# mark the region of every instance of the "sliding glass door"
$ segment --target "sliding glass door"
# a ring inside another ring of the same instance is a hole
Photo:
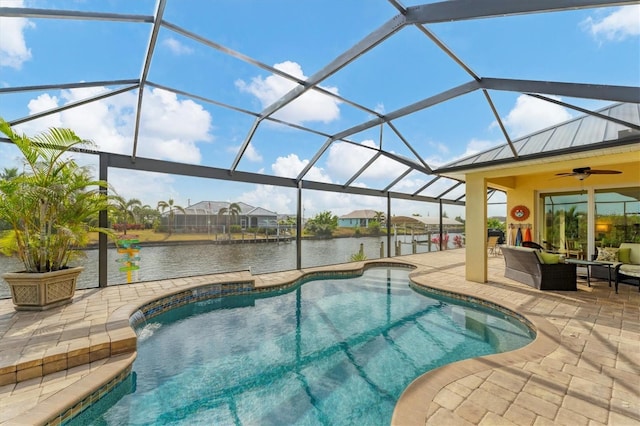
[[[627,187],[629,188],[595,189],[578,192],[549,193],[539,195],[544,209],[544,217],[541,226],[542,245],[546,248],[575,258],[588,259],[595,254],[598,247],[619,247],[622,242],[633,242],[640,243],[640,187]]]
[[[584,259],[587,255],[588,239],[588,195],[583,192],[574,192],[572,193],[550,194],[542,194],[544,209],[544,220],[542,228],[543,244],[547,249],[562,253],[569,257]]]

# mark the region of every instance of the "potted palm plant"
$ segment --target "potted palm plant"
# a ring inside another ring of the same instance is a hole
[[[9,230],[0,234],[0,251],[6,255],[15,255],[24,263],[25,271],[4,273],[3,278],[9,285],[16,310],[43,310],[71,302],[75,290],[77,278],[83,267],[71,267],[69,263],[83,253],[79,250],[90,242],[90,234],[95,231],[112,234],[111,230],[100,228],[94,225],[100,211],[109,209],[109,201],[106,193],[107,183],[93,178],[88,168],[80,165],[70,156],[70,149],[91,143],[80,138],[70,129],[53,128],[33,137],[15,133],[7,122],[0,117],[0,132],[7,136],[22,154],[24,161],[24,170],[16,176],[0,179],[0,220],[9,225]]]

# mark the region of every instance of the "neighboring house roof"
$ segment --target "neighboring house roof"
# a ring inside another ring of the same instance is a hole
[[[630,128],[612,121],[589,114],[587,114],[518,139],[512,142],[517,155],[515,156],[508,143],[503,144],[477,154],[460,159],[433,170],[438,173],[486,167],[495,164],[503,164],[530,159],[550,157],[567,153],[600,149],[634,143],[638,143],[640,139],[640,130]],[[640,104],[630,103],[618,103],[596,111],[602,116],[620,120],[640,126]]]
[[[252,210],[256,208],[256,207],[243,202],[236,202],[236,204],[240,207],[241,211],[242,214],[246,214]],[[227,205],[229,204],[228,202]]]
[[[339,219],[373,219],[376,217],[377,211],[373,210],[366,209],[364,210],[356,210],[349,213],[345,215],[339,217]]]
[[[217,214],[220,209],[228,207],[230,203],[229,202],[215,201],[201,201],[189,206],[185,209],[186,211],[198,209],[196,210],[201,211],[207,212],[204,214]]]
[[[223,208],[228,208],[231,203],[223,201],[201,201],[185,208],[185,214],[189,215],[204,214],[209,214],[216,215]],[[243,202],[235,202],[241,208],[240,215],[250,216],[276,216],[276,213],[260,207],[255,207]],[[175,211],[174,214],[182,214],[182,211]]]
[[[260,207],[257,207],[247,212],[245,212],[241,213],[247,216],[270,216],[277,217],[277,213],[268,210]]]

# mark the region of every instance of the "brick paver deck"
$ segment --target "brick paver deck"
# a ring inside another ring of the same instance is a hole
[[[594,281],[590,288],[580,281],[577,292],[541,292],[503,277],[504,262],[499,255],[489,259],[489,282],[483,285],[464,280],[464,249],[406,256],[392,259],[418,266],[410,276],[418,284],[481,298],[516,311],[531,320],[539,335],[533,343],[517,351],[462,361],[439,368],[418,378],[407,388],[396,406],[393,423],[399,425],[512,425],[640,425],[640,294],[637,287],[622,284],[618,295],[603,281]],[[254,279],[257,287],[289,282],[312,270],[335,269],[354,269],[362,262],[329,267],[251,276],[248,272],[233,273],[149,282],[78,291],[72,304],[45,312],[15,312],[10,300],[0,300],[0,425],[33,425],[56,421],[55,415],[79,401],[129,366],[135,358],[135,335],[129,326],[129,317],[144,303],[166,294],[206,283]]]

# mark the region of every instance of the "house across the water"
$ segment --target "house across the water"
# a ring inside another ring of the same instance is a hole
[[[360,227],[364,228],[368,227],[371,222],[375,221],[379,223],[384,223],[384,214],[373,210],[364,209],[366,210],[356,210],[349,213],[338,218],[338,227]]]
[[[173,230],[180,232],[196,233],[219,232],[225,232],[227,226],[239,226],[241,230],[253,230],[261,228],[277,228],[278,224],[278,214],[261,207],[256,207],[243,202],[238,202],[234,203],[240,208],[237,214],[229,213],[228,210],[232,203],[221,201],[201,201],[197,203],[184,208],[184,212],[174,209],[173,214]],[[163,224],[166,224],[169,219],[169,213],[164,211],[163,218]]]

